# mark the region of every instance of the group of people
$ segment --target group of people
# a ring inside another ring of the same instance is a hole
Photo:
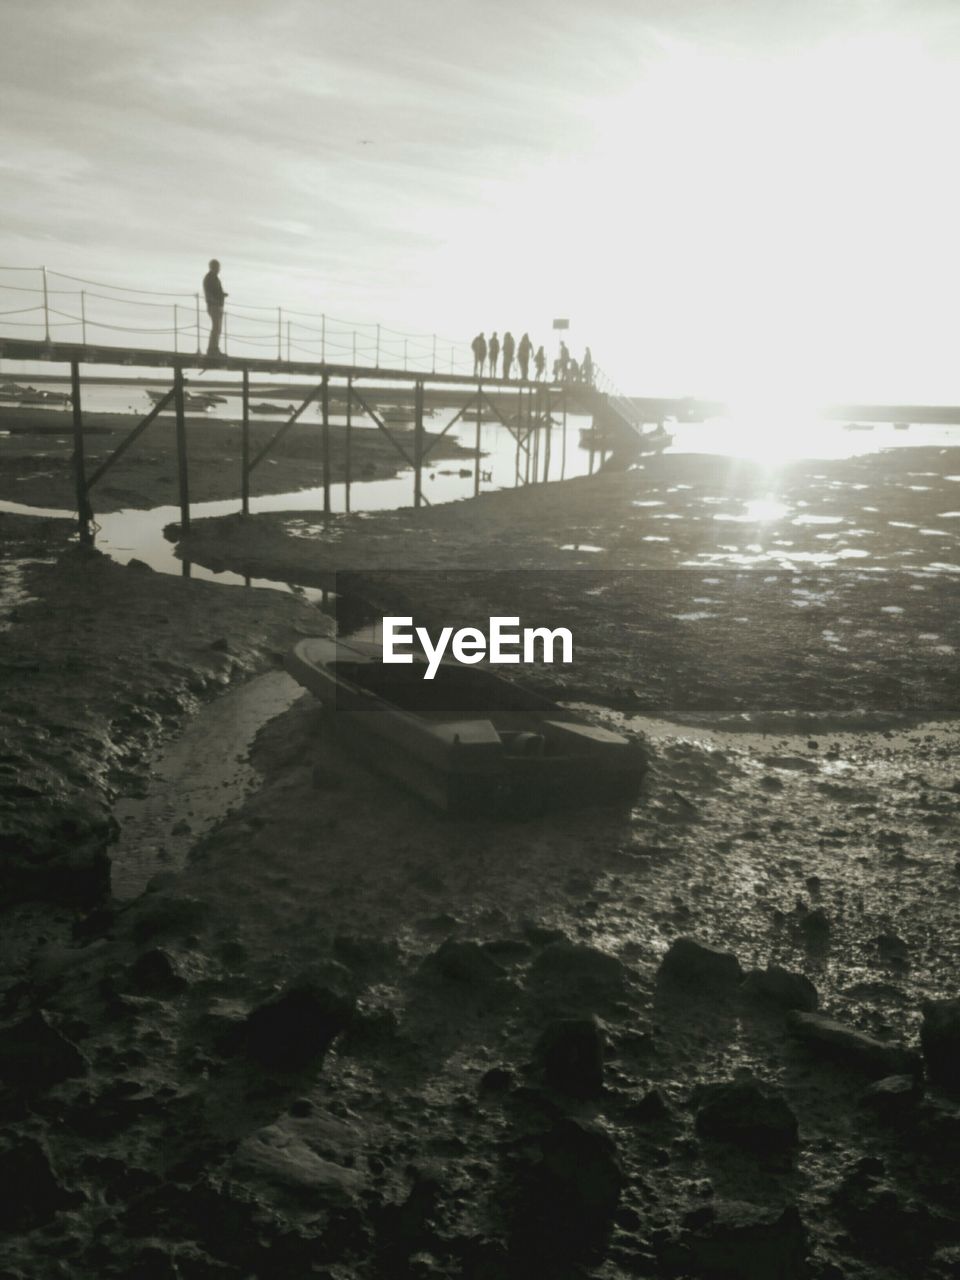
[[[474,374],[480,378],[488,367],[488,376],[510,379],[515,359],[520,380],[529,382],[531,358],[533,362],[536,380],[543,380],[546,367],[546,356],[542,345],[534,351],[530,337],[525,331],[518,344],[508,330],[504,333],[502,343],[495,330],[488,340],[482,332],[478,333],[471,345],[474,357]],[[221,264],[216,259],[209,261],[209,269],[202,282],[207,310],[212,322],[207,351],[208,357],[221,355],[219,344],[226,296],[219,277]],[[565,342],[561,342],[559,355],[553,364],[553,378],[555,382],[577,382],[592,386],[594,370],[590,347],[586,348],[582,362],[578,363],[570,354]],[[498,375],[498,367],[502,357],[502,373]]]
[[[495,330],[488,340],[482,332],[476,335],[471,344],[474,360],[474,375],[479,377],[485,375],[510,379],[515,358],[520,380],[530,381],[530,363],[532,357],[536,380],[543,380],[546,367],[546,356],[542,345],[534,351],[529,335],[525,332],[517,344],[509,330],[504,333],[502,343]],[[588,346],[581,364],[572,358],[565,343],[561,342],[560,354],[553,364],[554,381],[582,382],[592,386],[593,380],[593,360]],[[502,357],[502,372],[497,372]]]

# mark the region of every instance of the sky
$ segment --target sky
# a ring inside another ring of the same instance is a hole
[[[479,329],[529,333],[550,348],[552,318],[568,317],[574,354],[589,344],[597,361],[628,393],[727,397],[745,405],[784,393],[805,404],[831,398],[960,402],[957,350],[960,205],[955,128],[960,115],[960,7],[955,0],[543,0],[203,0],[2,1],[4,72],[0,89],[0,266],[37,266],[128,287],[194,292],[211,255],[220,258],[231,305],[295,308],[467,340]]]

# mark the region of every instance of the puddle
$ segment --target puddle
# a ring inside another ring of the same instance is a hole
[[[255,735],[264,724],[289,708],[303,691],[286,672],[270,672],[227,692],[201,707],[189,721],[181,734],[162,750],[151,766],[147,792],[144,797],[119,799],[113,812],[120,826],[120,838],[110,850],[113,894],[120,899],[129,899],[142,893],[150,879],[160,871],[181,869],[191,847],[254,788],[259,778],[247,757]]]

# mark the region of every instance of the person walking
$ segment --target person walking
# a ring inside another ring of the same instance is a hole
[[[537,381],[542,380],[545,371],[546,363],[546,358],[543,345],[540,345],[537,350],[534,358],[536,375]]]
[[[503,379],[509,379],[515,352],[515,341],[510,331],[506,331],[503,340]]]
[[[560,381],[567,381],[570,361],[569,351],[565,342],[561,341],[559,362],[560,364]]]
[[[471,345],[474,357],[474,376],[482,376],[487,354],[487,344],[484,334],[480,331],[473,340]]]
[[[532,344],[527,332],[524,332],[517,349],[517,357],[520,374],[520,378],[524,381],[529,381],[529,364],[532,351]]]
[[[590,347],[586,347],[581,367],[582,381],[589,386],[593,386],[593,362]]]
[[[491,335],[487,346],[490,371],[491,376],[496,376],[498,360],[500,352],[500,342],[495,330]]]
[[[209,269],[203,280],[203,287],[207,311],[211,322],[211,328],[207,351],[208,357],[221,355],[219,342],[222,326],[225,301],[228,295],[224,291],[219,277],[220,269],[220,262],[214,258],[208,263]]]

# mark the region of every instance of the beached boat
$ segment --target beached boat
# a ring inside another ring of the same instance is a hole
[[[184,392],[184,407],[188,410],[195,410],[206,411],[210,409],[217,403],[226,403],[226,398],[215,394]],[[160,403],[170,391],[163,391],[147,389],[147,396],[156,404]]]
[[[596,726],[547,699],[495,675],[490,669],[442,661],[433,680],[425,680],[426,663],[384,664],[379,645],[342,643],[322,637],[301,640],[286,658],[287,670],[334,713],[338,734],[363,755],[372,767],[393,777],[444,812],[478,816],[529,816],[550,807],[629,802],[636,798],[646,767],[646,753],[641,742]]]
[[[52,406],[56,405],[63,407],[72,402],[69,393],[48,390],[44,389],[38,390],[31,386],[22,390],[18,398],[21,406],[47,405]]]

